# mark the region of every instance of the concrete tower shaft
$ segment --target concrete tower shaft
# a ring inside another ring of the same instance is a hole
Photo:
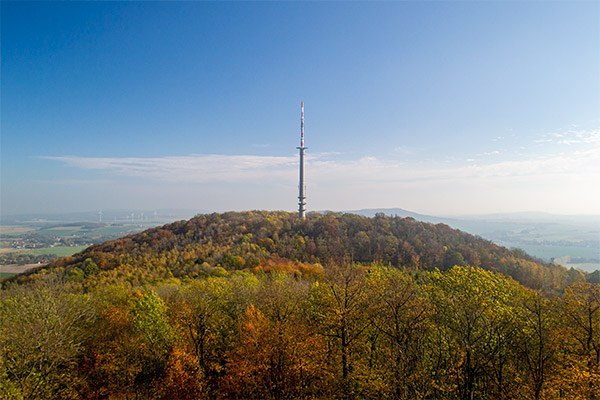
[[[298,213],[300,218],[305,218],[306,206],[305,184],[304,165],[305,148],[304,141],[304,104],[305,103],[301,102],[301,138],[300,147],[296,147],[299,149],[300,160],[299,161],[299,197],[298,195],[299,203],[299,209]]]

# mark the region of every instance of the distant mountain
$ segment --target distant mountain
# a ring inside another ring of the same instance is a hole
[[[553,214],[542,212],[525,212],[503,213],[481,214],[470,214],[451,216],[435,216],[413,212],[399,208],[378,208],[374,209],[364,209],[348,211],[341,211],[370,217],[374,216],[378,213],[382,213],[389,216],[397,215],[401,217],[410,217],[424,222],[439,223],[459,223],[465,221],[483,221],[488,222],[492,221],[501,222],[544,222],[570,224],[589,227],[600,230],[600,215],[567,215]]]

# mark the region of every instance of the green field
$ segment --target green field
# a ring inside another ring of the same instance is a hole
[[[51,247],[39,248],[28,250],[22,252],[26,254],[41,255],[52,254],[61,257],[70,256],[83,250],[89,246],[58,246],[56,247]]]
[[[15,273],[10,273],[4,272],[0,272],[0,279],[15,275],[18,275]]]
[[[20,254],[41,255],[55,255],[59,257],[63,257],[70,256],[81,251],[85,249],[90,246],[84,245],[79,246],[67,246],[45,247],[38,248],[32,249],[16,249],[13,251],[6,251],[2,254],[18,253]]]
[[[82,231],[81,227],[56,227],[52,228],[40,229],[36,233],[44,235],[52,235],[61,237],[65,237],[77,235],[81,233]]]
[[[585,247],[573,245],[574,246],[546,245],[531,245],[514,242],[512,243],[501,243],[503,246],[511,248],[519,248],[525,251],[529,254],[549,261],[552,258],[558,258],[566,256],[576,257],[580,257],[588,259],[596,259],[600,258],[600,252],[598,248]]]
[[[3,225],[1,226],[0,227],[0,234],[5,235],[9,235],[11,236],[18,237],[22,235],[37,230],[34,228],[22,226],[15,226]]]
[[[89,228],[85,226],[61,226],[45,228],[40,228],[39,230],[35,230],[35,233],[41,235],[63,237],[87,237],[110,236],[120,237],[133,232],[139,232],[155,225],[150,225],[146,226],[142,224],[124,224],[122,225],[112,225]]]
[[[121,226],[109,226],[97,229],[90,233],[96,235],[112,235],[121,234],[125,235],[129,232],[139,232],[143,230],[147,229],[151,226],[128,225]]]

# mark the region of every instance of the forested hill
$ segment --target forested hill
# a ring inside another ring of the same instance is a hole
[[[370,218],[349,214],[310,214],[305,221],[285,212],[248,212],[204,215],[91,247],[76,256],[58,261],[32,273],[3,281],[0,303],[0,399],[81,399],[200,400],[279,399],[510,400],[600,399],[600,284],[580,282],[564,287],[571,280],[582,280],[590,276],[539,262],[520,252],[511,251],[448,227],[381,215]],[[508,273],[527,285],[559,296],[548,296],[517,284],[514,280],[482,268]]]
[[[124,279],[135,284],[167,279],[190,279],[210,275],[224,274],[228,271],[244,269],[254,271],[280,269],[293,270],[305,275],[318,274],[329,265],[343,263],[374,264],[404,267],[410,270],[445,270],[455,265],[470,265],[505,274],[526,286],[551,292],[557,292],[574,282],[586,280],[584,273],[534,259],[520,250],[509,250],[482,239],[451,228],[444,224],[432,225],[409,218],[390,217],[379,215],[369,218],[351,214],[309,214],[305,220],[299,219],[296,214],[284,212],[250,211],[199,215],[188,221],[181,221],[89,247],[85,251],[51,264],[45,268],[64,268],[73,280]],[[16,280],[29,280],[28,276],[20,276]]]

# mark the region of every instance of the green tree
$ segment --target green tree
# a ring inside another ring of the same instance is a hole
[[[428,389],[430,385],[425,373],[426,369],[427,343],[430,326],[431,305],[421,289],[410,275],[395,268],[372,268],[368,276],[367,287],[368,295],[373,306],[370,316],[375,328],[384,334],[382,345],[387,368],[390,374],[391,390],[395,399],[413,399],[424,398],[429,394]]]
[[[339,384],[341,396],[350,398],[358,395],[361,381],[367,376],[367,370],[365,364],[368,360],[367,330],[372,325],[369,316],[369,303],[366,290],[365,273],[355,266],[332,266],[327,271],[326,280],[315,282],[311,288],[309,296],[309,304],[311,315],[316,325],[317,331],[329,340],[330,346],[329,360]]]
[[[133,333],[139,335],[140,339],[139,356],[144,366],[136,378],[137,383],[147,390],[151,390],[152,386],[164,373],[168,359],[175,341],[175,334],[168,320],[166,306],[154,291],[150,290],[144,290],[143,292],[137,291],[132,294],[131,300],[132,304],[131,313],[131,318]]]
[[[557,325],[556,310],[553,303],[538,292],[523,292],[517,307],[515,307],[519,328],[515,333],[513,344],[515,355],[515,362],[519,369],[525,371],[524,380],[527,385],[528,390],[526,394],[528,398],[536,399],[552,397],[552,389],[549,384],[557,367],[557,357],[558,351],[561,347],[560,336],[557,331]],[[543,396],[546,392],[549,396]]]
[[[509,345],[508,341],[514,329],[514,314],[510,303],[515,295],[515,284],[502,276],[482,269],[469,267],[455,267],[445,273],[437,271],[430,273],[430,295],[435,309],[434,320],[439,331],[437,347],[440,351],[437,362],[438,376],[436,385],[442,392],[438,396],[454,395],[458,398],[466,400],[488,396],[499,398],[506,397],[506,384],[505,377]]]
[[[569,380],[572,385],[566,385],[571,396],[595,400],[600,397],[600,284],[576,283],[566,289],[564,299],[562,303],[562,313],[563,319],[562,324],[566,341],[565,363],[569,366],[571,376]]]
[[[77,373],[77,363],[82,351],[83,344],[89,331],[88,325],[93,318],[87,295],[63,293],[59,282],[50,276],[29,287],[17,287],[2,292],[0,297],[0,376],[5,376],[8,381],[0,384],[0,396],[29,399],[68,398],[78,398],[77,389],[81,383]]]

